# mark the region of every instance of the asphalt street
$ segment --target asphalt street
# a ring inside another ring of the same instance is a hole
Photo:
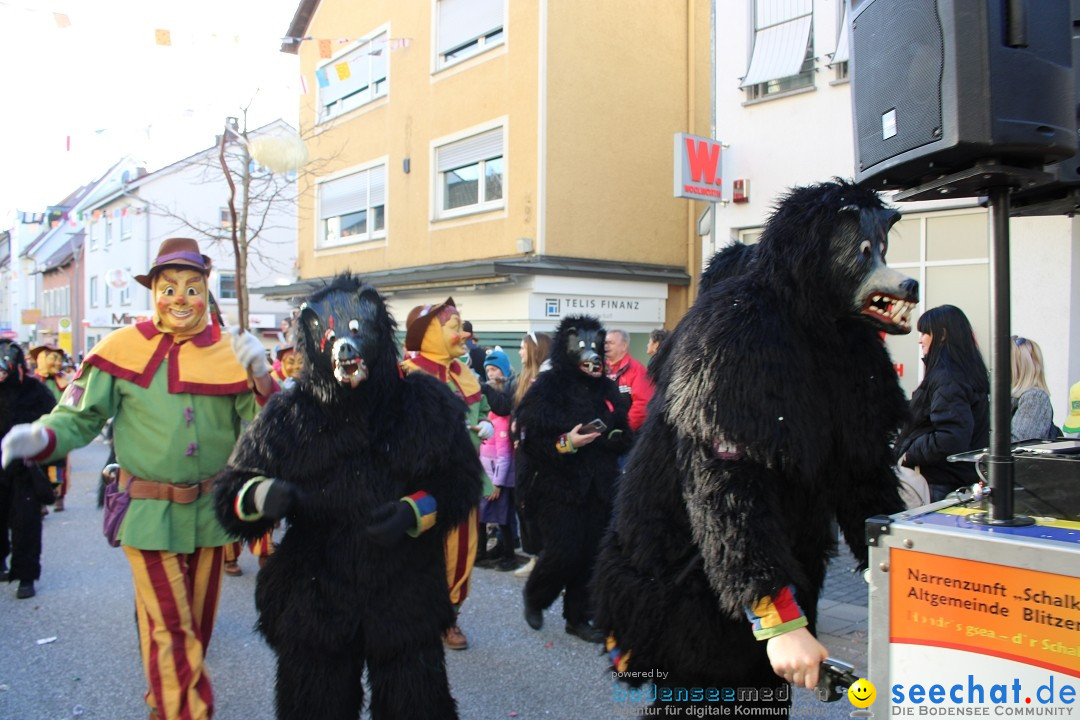
[[[73,480],[63,513],[52,512],[45,520],[43,572],[35,599],[16,600],[14,584],[0,586],[0,720],[60,720],[69,719],[140,720],[148,716],[142,697],[145,687],[137,645],[133,611],[133,593],[127,564],[120,550],[109,547],[101,534],[101,511],[95,507],[97,475],[107,455],[107,447],[97,442],[73,454]],[[542,631],[531,631],[521,616],[521,589],[525,581],[507,573],[478,569],[460,623],[472,645],[467,651],[448,652],[448,673],[461,718],[471,720],[551,718],[581,720],[643,716],[645,703],[615,699],[618,690],[597,647],[564,633],[559,603],[547,611]],[[214,686],[217,720],[272,720],[275,657],[253,630],[255,619],[253,596],[257,571],[255,559],[245,551],[240,561],[243,577],[226,577],[215,631],[207,660]],[[792,715],[846,718],[852,709],[846,701],[823,705],[801,690]]]

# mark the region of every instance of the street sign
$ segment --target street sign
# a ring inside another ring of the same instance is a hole
[[[722,146],[720,142],[709,138],[677,132],[674,136],[674,196],[716,202],[722,199],[722,170],[721,166]]]

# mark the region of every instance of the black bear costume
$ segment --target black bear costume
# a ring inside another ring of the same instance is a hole
[[[906,415],[907,404],[880,333],[909,333],[908,313],[917,300],[917,282],[885,266],[888,230],[899,216],[870,191],[841,181],[793,189],[775,209],[755,250],[733,250],[713,264],[697,300],[665,344],[655,369],[657,390],[621,482],[614,522],[604,540],[593,581],[597,626],[609,632],[614,668],[627,672],[660,670],[669,675],[657,684],[659,702],[678,700],[678,688],[756,688],[763,704],[787,705],[791,694],[766,655],[768,633],[750,625],[760,601],[793,596],[797,616],[775,634],[805,626],[813,634],[818,596],[835,542],[831,529],[835,517],[856,558],[865,565],[864,519],[870,516],[903,510],[889,444]],[[697,698],[704,704],[722,699],[705,691]]]
[[[25,599],[35,595],[34,582],[39,579],[41,571],[40,559],[42,547],[42,504],[52,504],[54,496],[51,486],[41,470],[20,460],[5,469],[0,469],[0,580],[20,581],[17,597]],[[0,340],[0,437],[5,436],[15,424],[31,423],[52,410],[56,401],[47,387],[30,373],[20,346],[8,340]],[[10,571],[5,561],[10,552],[11,556]]]
[[[399,374],[395,325],[377,291],[347,273],[313,294],[302,307],[298,321],[298,344],[304,355],[304,369],[296,386],[274,395],[241,438],[217,486],[216,507],[224,526],[246,539],[261,537],[279,516],[289,523],[280,546],[259,574],[256,592],[258,628],[277,655],[276,709],[280,720],[353,720],[361,715],[364,697],[363,670],[367,666],[372,719],[457,718],[456,707],[448,687],[441,634],[454,623],[443,566],[442,533],[466,518],[480,496],[480,463],[467,434],[463,404],[431,376]]]
[[[600,540],[610,517],[619,457],[630,445],[627,402],[604,372],[604,328],[594,317],[569,315],[560,322],[551,348],[550,369],[539,374],[517,408],[516,421],[521,438],[517,459],[517,489],[522,510],[537,525],[545,543],[524,589],[525,618],[535,630],[542,625],[542,610],[550,606],[565,587],[563,610],[567,632],[592,641],[601,641],[589,623],[592,611],[587,588]],[[606,427],[597,439],[575,450],[565,436],[578,425],[589,423],[598,418]]]

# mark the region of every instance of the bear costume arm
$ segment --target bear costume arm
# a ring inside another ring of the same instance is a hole
[[[790,535],[777,509],[785,504],[781,496],[783,481],[776,472],[750,460],[723,460],[713,457],[713,448],[698,448],[692,450],[691,476],[684,478],[683,494],[693,539],[702,554],[704,571],[723,611],[731,617],[742,617],[766,595],[775,595],[788,585],[807,587],[805,574],[793,551],[798,539]]]
[[[479,504],[483,485],[483,467],[471,438],[472,433],[467,427],[464,403],[450,391],[448,387],[430,376],[414,372],[404,378],[406,388],[403,412],[405,425],[412,428],[402,439],[401,456],[405,476],[410,479],[409,492],[420,490],[433,496],[437,504],[436,530],[442,534],[468,518],[471,510]]]

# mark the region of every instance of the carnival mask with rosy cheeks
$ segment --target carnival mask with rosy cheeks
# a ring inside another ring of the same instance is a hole
[[[465,341],[466,337],[462,327],[462,321],[460,315],[455,313],[442,325],[443,335],[447,350],[451,358],[459,357],[467,353],[467,349]]]
[[[37,374],[42,377],[50,377],[60,373],[62,365],[62,354],[51,350],[50,352],[41,352],[38,356],[38,361]]]
[[[163,270],[154,277],[154,294],[157,319],[166,331],[179,335],[190,335],[199,332],[205,324],[207,309],[207,296],[206,277],[198,271],[171,267]]]
[[[286,354],[281,361],[283,374],[287,377],[292,378],[298,377],[303,367],[303,357],[298,353],[294,351]]]

